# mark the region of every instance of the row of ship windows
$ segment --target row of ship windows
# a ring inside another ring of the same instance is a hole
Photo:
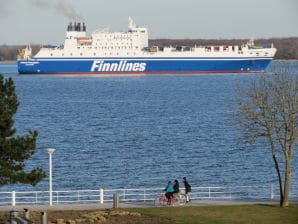
[[[106,50],[112,49],[110,50],[117,49],[125,49],[123,50],[128,49],[134,49],[132,48],[137,49],[140,47],[136,46],[135,47],[131,46],[123,46],[119,47],[121,46],[116,47],[118,46],[112,47],[114,46],[109,47],[105,46],[106,47],[87,47],[89,49],[93,49],[91,48],[96,49],[108,49]],[[84,49],[85,47],[83,46],[79,47],[76,48],[79,49],[81,48]]]
[[[111,55],[115,54],[111,52],[108,54],[109,53],[104,53],[104,55]],[[266,57],[269,53],[267,52],[265,52],[264,54]],[[256,56],[259,56],[260,55],[258,51],[256,54]],[[132,53],[128,52],[126,54],[128,55]],[[133,52],[133,55],[136,55],[136,52]],[[243,54],[243,52],[238,52],[239,54]],[[50,56],[54,56],[52,52],[50,55]],[[73,56],[73,53],[70,53],[70,56]],[[80,53],[80,56],[83,56],[83,53]],[[94,53],[92,54],[95,56],[98,54]],[[255,53],[251,52],[250,52],[251,55]],[[62,53],[62,56],[64,56],[64,53]],[[119,55],[119,53],[116,53],[116,55]]]
[[[107,56],[105,55],[115,55],[114,53],[110,52],[108,53],[104,53],[99,55],[99,56],[103,55]],[[131,52],[127,52],[126,55],[136,55],[136,52],[130,53]],[[93,56],[97,56],[97,54],[95,53],[93,53]],[[73,53],[68,54],[71,56],[73,56]],[[54,56],[52,52],[50,55],[50,56]],[[80,56],[83,56],[83,53],[80,53]],[[65,56],[64,52],[61,56]],[[119,53],[116,53],[116,55],[120,55]],[[57,56],[59,55],[54,55]],[[124,54],[120,54],[122,55]],[[90,56],[89,54],[88,56]]]
[[[267,52],[265,52],[264,55],[266,56],[270,53]],[[255,53],[257,56],[261,54],[258,52]],[[250,54],[255,54],[252,52],[250,52]],[[262,53],[263,53],[263,52],[262,51]]]
[[[253,53],[255,52],[250,52],[250,55],[256,54],[254,55],[258,56],[261,54],[259,52]],[[244,52],[242,51],[238,51],[238,54],[244,54]],[[265,51],[264,56],[266,56],[270,53],[266,52]],[[263,52],[262,51],[262,53],[263,53]]]
[[[126,41],[133,42],[133,39],[129,38],[131,39],[125,39],[127,38],[123,39],[125,38],[121,39],[118,39],[117,38],[113,39],[96,39],[97,42],[105,42],[103,41],[111,42],[115,41],[115,39],[118,41],[116,42],[122,42]]]
[[[101,46],[133,46],[133,44],[131,43],[121,43],[105,42],[106,43],[98,42],[94,42],[92,43],[96,43],[92,45]],[[78,45],[81,46],[91,45],[91,42],[86,43],[82,42],[79,42]]]
[[[105,34],[104,37],[117,38],[119,39],[124,38],[132,38],[134,35],[134,37],[138,37],[139,35],[138,34],[134,34],[122,35],[117,35],[109,34]],[[100,35],[98,36],[102,36],[104,35]],[[143,31],[142,33],[144,33]]]
[[[132,42],[114,42],[110,41],[112,42],[97,41],[93,41],[94,44],[99,45],[112,45],[117,46],[121,45],[119,46],[126,45],[131,45],[134,43]],[[85,44],[83,43],[82,43],[80,44]]]
[[[125,42],[121,43],[117,42],[110,42],[96,41],[96,43],[95,41],[96,45],[132,45],[132,42],[128,43],[130,42]]]

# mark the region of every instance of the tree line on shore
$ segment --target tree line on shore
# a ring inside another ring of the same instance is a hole
[[[202,46],[212,45],[210,46],[223,45],[241,45],[247,42],[247,39],[151,39],[148,44],[151,46]],[[298,37],[291,37],[289,38],[279,38],[261,39],[257,39],[255,42],[256,45],[261,45],[261,46],[265,45],[269,47],[273,44],[276,49],[277,47],[277,52],[274,58],[280,60],[285,60],[294,59],[298,60]],[[18,50],[25,47],[24,45],[0,45],[0,61],[6,61],[17,60]],[[41,46],[37,45],[32,45],[33,54],[37,53]]]

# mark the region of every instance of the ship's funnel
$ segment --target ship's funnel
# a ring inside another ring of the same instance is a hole
[[[82,32],[86,32],[86,26],[84,22],[83,23],[79,22],[73,22],[75,23],[70,22],[67,28],[67,31],[71,31]]]

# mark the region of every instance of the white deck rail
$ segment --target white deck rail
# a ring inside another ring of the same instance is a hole
[[[162,188],[138,188],[132,189],[109,189],[87,190],[78,190],[56,191],[52,191],[52,204],[67,204],[102,203],[113,202],[113,194],[118,193],[120,202],[153,201],[163,193]],[[279,193],[278,189],[272,185],[269,186],[241,186],[227,187],[223,186],[197,187],[193,186],[190,196],[193,200],[279,200]],[[50,195],[49,191],[13,191],[11,192],[0,192],[0,206],[32,205],[50,204]],[[290,195],[290,200],[298,200],[298,190],[297,186],[291,186]]]

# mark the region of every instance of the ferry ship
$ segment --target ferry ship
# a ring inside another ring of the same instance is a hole
[[[271,47],[255,46],[253,39],[241,46],[234,46],[230,45],[222,46],[151,46],[148,45],[148,32],[147,28],[137,26],[130,17],[127,32],[111,32],[107,29],[96,30],[89,36],[86,35],[86,27],[85,23],[75,22],[68,25],[64,44],[59,46],[43,46],[37,54],[33,56],[31,47],[29,45],[24,49],[20,50],[18,58],[18,72],[21,74],[122,74],[189,74],[212,73],[253,73],[264,72],[276,53],[272,43]]]

